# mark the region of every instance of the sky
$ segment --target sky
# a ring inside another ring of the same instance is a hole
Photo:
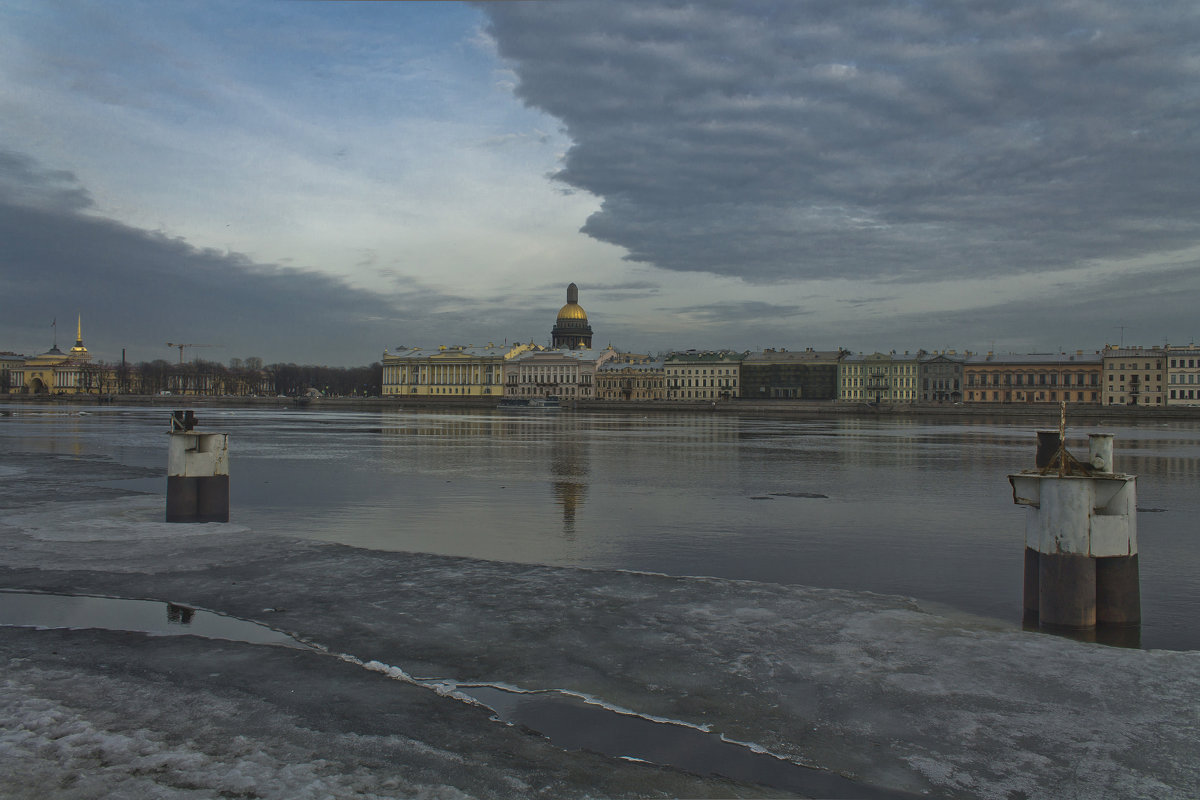
[[[546,345],[568,283],[576,282],[598,346],[653,353],[686,348],[1042,352],[1197,341],[1200,331],[1200,6],[1192,2],[1107,0],[1000,2],[738,0],[734,2],[575,1],[482,3],[176,2],[0,0],[0,350],[30,355],[72,343],[80,316],[86,346],[102,361],[178,359],[166,342],[196,344],[184,357],[355,365],[377,361],[387,348],[529,341]]]

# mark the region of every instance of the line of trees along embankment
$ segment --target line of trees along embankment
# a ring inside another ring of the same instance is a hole
[[[109,364],[96,361],[70,366],[78,374],[77,385],[71,392],[94,396],[125,395],[158,395],[169,391],[172,395],[205,396],[299,395],[314,389],[325,395],[366,397],[381,395],[382,365],[378,362],[366,366],[342,367],[280,363],[263,366],[256,359],[238,360],[235,366],[204,360],[180,363],[159,359],[135,364]],[[8,380],[2,380],[0,386],[8,388]]]

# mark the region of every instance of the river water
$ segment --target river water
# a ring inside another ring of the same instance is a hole
[[[1024,509],[1014,505],[1006,475],[1032,466],[1035,427],[1053,427],[1058,421],[924,421],[886,418],[770,419],[732,414],[598,413],[514,414],[488,410],[448,412],[199,409],[200,429],[231,434],[231,520],[247,527],[371,549],[423,552],[502,561],[709,576],[904,595],[944,609],[1020,625]],[[1144,648],[1200,649],[1200,630],[1192,623],[1200,603],[1200,555],[1195,522],[1200,506],[1200,423],[1144,421],[1101,428],[1116,435],[1117,470],[1137,474]],[[7,408],[0,420],[0,470],[6,454],[101,458],[131,467],[164,468],[168,414],[163,409],[22,407]],[[106,482],[109,487],[165,494],[164,477]],[[1072,451],[1086,454],[1086,435],[1101,429],[1079,427],[1067,433]]]

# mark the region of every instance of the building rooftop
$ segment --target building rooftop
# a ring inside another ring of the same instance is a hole
[[[906,352],[902,354],[893,352],[889,353],[876,353],[870,354],[848,354],[844,356],[843,361],[848,362],[880,361],[899,362],[905,362],[918,361],[923,354]]]
[[[687,350],[671,352],[665,357],[665,362],[679,361],[690,362],[713,361],[742,361],[748,354],[747,352],[730,350],[710,351]]]
[[[966,365],[976,366],[992,364],[997,365],[1021,365],[1082,364],[1101,365],[1103,356],[1097,352],[1088,353],[1077,351],[1073,353],[998,354],[991,353],[973,355],[966,359]]]
[[[1152,355],[1160,357],[1165,354],[1163,347],[1157,346],[1144,347],[1140,346],[1130,346],[1106,345],[1102,353],[1103,357],[1139,357]]]
[[[473,357],[499,357],[504,356],[516,350],[527,349],[531,346],[519,343],[499,345],[489,342],[487,346],[464,345],[441,346],[425,348],[419,347],[399,347],[394,351],[386,352],[386,357],[390,359],[403,358],[426,358],[439,356],[450,357],[458,355],[463,355]]]
[[[625,362],[613,360],[598,366],[599,371],[606,371],[615,372],[627,370],[652,372],[650,371],[661,371],[664,367],[664,362],[661,360],[655,360],[643,362]]]
[[[781,348],[777,349],[768,349],[747,354],[744,361],[750,363],[785,363],[808,362],[836,362],[846,354],[841,350],[828,351],[818,351],[808,348],[804,350],[794,351]]]
[[[535,359],[540,360],[568,359],[578,361],[597,361],[601,359],[607,360],[612,358],[616,351],[609,350],[595,350],[585,349],[581,350],[559,349],[541,349],[527,351],[514,356],[513,360],[522,361]]]

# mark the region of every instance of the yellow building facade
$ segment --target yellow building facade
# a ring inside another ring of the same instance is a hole
[[[876,353],[870,354],[853,354],[845,356],[839,364],[838,375],[838,400],[843,402],[862,403],[916,403],[918,394],[919,356],[914,354]]]
[[[384,352],[382,363],[382,395],[386,397],[459,399],[470,398],[495,398],[498,402],[504,395],[504,365],[509,359],[540,348],[532,343],[499,346],[489,343],[486,347],[464,346],[443,346],[436,349],[407,348],[395,353]]]
[[[1167,379],[1167,359],[1164,351],[1158,348],[1122,347],[1108,345],[1102,353],[1102,388],[1101,401],[1103,405],[1142,406],[1163,406],[1166,397]]]
[[[116,392],[116,374],[113,368],[92,361],[92,356],[83,344],[81,318],[77,322],[77,336],[75,344],[65,353],[58,348],[56,343],[45,353],[31,357],[5,357],[5,366],[8,374],[7,389],[10,393],[42,395],[106,394]]]
[[[746,354],[727,350],[717,351],[688,351],[667,354],[663,364],[666,399],[673,401],[708,401],[727,400],[740,397],[741,362]]]
[[[610,401],[643,401],[666,400],[664,362],[646,355],[621,354],[598,368],[595,375],[595,387],[596,399]]]

